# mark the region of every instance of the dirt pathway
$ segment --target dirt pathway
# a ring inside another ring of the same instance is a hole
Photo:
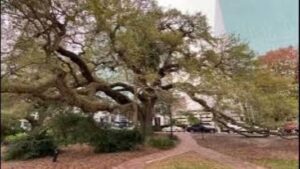
[[[253,164],[248,162],[242,161],[226,155],[220,153],[211,149],[203,147],[197,144],[196,142],[189,133],[176,133],[180,140],[179,144],[176,148],[166,151],[153,154],[131,160],[121,164],[121,165],[112,168],[115,169],[142,169],[148,164],[153,162],[158,161],[174,156],[188,152],[193,151],[199,153],[200,156],[206,159],[214,160],[215,161],[233,168],[234,169],[264,169],[264,168]]]

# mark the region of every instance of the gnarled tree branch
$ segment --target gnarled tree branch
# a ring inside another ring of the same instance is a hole
[[[73,62],[79,67],[83,77],[89,82],[91,82],[95,81],[95,80],[90,71],[88,68],[88,67],[84,61],[77,55],[76,54],[61,47],[59,47],[56,51],[60,54],[68,58]]]

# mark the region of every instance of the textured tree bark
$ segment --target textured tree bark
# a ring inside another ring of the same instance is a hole
[[[170,128],[171,126],[170,138],[173,138],[173,124],[174,126],[173,122],[174,123],[172,114],[171,110],[171,106],[169,104],[167,108],[170,120]]]
[[[153,133],[152,126],[153,112],[155,101],[155,99],[152,99],[148,98],[150,99],[143,103],[143,105],[144,105],[142,109],[143,112],[139,112],[142,114],[143,114],[140,119],[141,126],[140,127],[141,132],[144,138],[152,134]]]
[[[134,126],[137,127],[138,127],[138,110],[137,95],[137,91],[138,90],[134,89],[134,103],[135,101],[134,105],[133,120]]]

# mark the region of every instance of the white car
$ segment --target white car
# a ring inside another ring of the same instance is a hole
[[[173,133],[174,132],[182,132],[185,130],[183,128],[176,126],[172,126]],[[164,132],[171,132],[171,126],[167,127],[165,127],[161,130]]]
[[[216,129],[216,127],[209,123],[202,123],[203,126],[209,129]]]
[[[243,128],[233,124],[229,123],[228,122],[227,126],[241,132],[246,132],[247,130]]]

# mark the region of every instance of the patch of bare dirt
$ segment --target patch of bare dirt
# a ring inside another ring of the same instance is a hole
[[[225,134],[205,135],[203,140],[200,134],[194,134],[193,136],[197,141],[199,145],[216,150],[216,151],[239,158],[243,160],[252,161],[258,160],[262,158],[288,159],[298,159],[299,147],[299,143],[298,139],[288,140],[277,137],[259,138],[245,138],[245,137],[233,134]]]
[[[73,145],[62,149],[62,153],[58,157],[58,161],[55,163],[52,162],[52,157],[47,157],[36,159],[24,161],[11,161],[7,162],[5,161],[1,161],[1,168],[4,169],[54,169],[52,168],[59,169],[110,169],[114,166],[120,164],[125,161],[142,156],[154,153],[161,151],[159,150],[147,147],[142,147],[138,150],[129,152],[109,153],[97,154],[94,153],[91,147],[84,145]]]

